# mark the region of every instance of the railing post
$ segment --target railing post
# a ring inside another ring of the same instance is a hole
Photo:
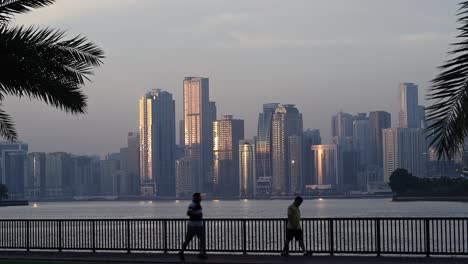
[[[127,237],[127,253],[129,254],[131,251],[130,236],[130,220],[127,219],[126,221]]]
[[[334,254],[334,233],[333,220],[331,219],[330,218],[328,222],[329,238],[329,245],[330,255],[333,256]]]
[[[94,254],[96,251],[96,231],[95,220],[92,220],[92,250]]]
[[[426,257],[430,257],[430,233],[430,229],[429,225],[430,221],[429,219],[425,219],[424,221],[425,229],[425,245]]]
[[[376,219],[375,221],[376,239],[376,248],[377,256],[380,257],[381,255],[381,230],[380,219]]]
[[[26,248],[29,253],[30,250],[30,220],[26,220]]]
[[[164,232],[163,230],[164,238],[164,253],[168,253],[168,240],[167,223],[167,219],[165,219],[163,220],[163,224]]]
[[[243,226],[243,254],[246,255],[247,253],[247,232],[246,223],[246,219],[244,219],[242,220]]]
[[[58,223],[58,236],[59,248],[59,252],[62,252],[62,220],[59,220]]]

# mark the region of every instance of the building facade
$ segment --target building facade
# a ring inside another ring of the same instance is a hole
[[[380,166],[378,167],[383,168],[383,138],[382,133],[383,129],[391,128],[391,117],[390,113],[383,111],[375,111],[369,113],[369,124],[370,132],[369,136],[370,142],[370,157],[369,161],[371,165]]]
[[[383,144],[384,166],[384,178],[385,182],[389,182],[391,174],[397,169],[406,169],[415,176],[420,177],[426,177],[427,147],[424,133],[422,129],[408,128],[391,128],[383,130]]]
[[[282,105],[277,107],[273,116],[272,127],[272,166],[273,170],[272,185],[272,191],[274,195],[285,195],[291,193],[291,187],[290,183],[291,179],[290,169],[291,165],[291,160],[289,148],[289,138],[292,136],[297,136],[302,137],[303,128],[302,119],[302,115],[294,105]]]
[[[233,115],[224,115],[223,119],[215,121],[213,124],[213,145],[214,167],[213,190],[214,195],[221,197],[237,197],[239,188],[239,141],[244,139],[244,120],[233,119]]]
[[[256,153],[255,155],[256,159],[256,167],[255,165],[257,181],[261,178],[262,184],[256,184],[259,188],[256,192],[258,196],[269,196],[271,192],[271,188],[261,187],[262,186],[267,186],[266,182],[271,183],[272,174],[272,127],[273,115],[275,111],[279,104],[277,103],[269,103],[263,105],[263,112],[259,114],[257,132],[256,143],[255,141]]]
[[[240,184],[239,193],[240,198],[254,198],[256,195],[256,182],[257,178],[255,164],[256,166],[255,149],[255,140],[239,140],[239,180]]]
[[[314,174],[316,175],[316,182],[314,182],[314,185],[324,186],[328,185],[332,188],[336,189],[341,182],[340,179],[340,173],[339,150],[338,145],[312,145]]]
[[[158,89],[144,95],[140,100],[140,191],[143,196],[175,196],[175,151],[176,147],[175,140],[175,103],[170,93]]]
[[[418,102],[418,86],[412,83],[401,83],[400,86],[400,96],[401,108],[399,114],[399,128],[421,128],[420,117],[420,112]]]
[[[185,131],[184,135],[185,155],[194,163],[199,163],[191,167],[196,167],[197,171],[192,171],[193,185],[193,191],[206,193],[211,192],[213,184],[211,169],[213,160],[213,146],[212,125],[214,113],[213,112],[213,105],[209,100],[209,79],[200,77],[185,77],[183,84],[183,97],[184,127]]]

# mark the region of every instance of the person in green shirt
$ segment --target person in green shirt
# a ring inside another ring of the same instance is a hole
[[[295,238],[299,243],[299,245],[305,257],[310,255],[305,249],[303,235],[303,231],[301,225],[301,216],[299,207],[300,207],[303,201],[303,197],[297,196],[292,204],[288,208],[288,217],[286,234],[286,238],[282,254],[280,255],[284,256],[288,256],[289,252],[289,243]]]

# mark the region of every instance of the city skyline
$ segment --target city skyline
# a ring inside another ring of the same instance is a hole
[[[455,23],[456,1],[429,1],[423,6],[416,1],[358,1],[351,4],[345,1],[334,3],[327,1],[297,1],[296,5],[278,1],[271,3],[269,16],[263,12],[264,1],[254,3],[242,1],[235,4],[222,4],[212,1],[202,1],[196,6],[186,1],[174,1],[163,3],[152,1],[120,1],[121,6],[113,5],[116,1],[81,1],[79,5],[72,1],[63,0],[52,6],[27,15],[17,17],[18,24],[48,24],[86,33],[91,39],[99,41],[108,52],[104,67],[98,69],[92,83],[85,88],[89,101],[88,115],[75,117],[23,100],[9,99],[5,106],[15,119],[21,139],[30,143],[31,151],[69,151],[79,154],[98,154],[102,156],[110,152],[117,152],[128,131],[133,131],[138,125],[134,118],[139,109],[126,98],[136,98],[148,90],[160,88],[172,93],[176,102],[176,121],[181,120],[182,94],[180,90],[180,78],[184,76],[205,76],[211,78],[211,97],[217,102],[219,114],[234,114],[246,121],[246,138],[255,136],[259,105],[265,102],[278,102],[296,104],[304,114],[304,128],[321,129],[325,141],[329,142],[329,116],[341,109],[346,112],[366,112],[384,109],[394,115],[393,126],[397,121],[399,106],[396,102],[399,93],[394,88],[401,82],[410,81],[420,85],[420,101],[422,102],[430,80],[445,57],[445,52],[454,35]],[[122,26],[122,34],[115,34],[103,29],[106,25],[96,22],[97,17],[109,17],[108,22],[121,15],[130,16],[132,24]],[[332,21],[323,14],[340,13],[339,21]],[[342,32],[343,21],[352,21],[349,32]],[[31,113],[38,113],[41,123],[31,122]],[[121,38],[125,35],[135,40],[136,46]],[[374,12],[384,14],[384,19],[374,20]],[[112,93],[113,103],[107,103],[108,95]],[[325,33],[321,28],[322,21],[327,25]],[[150,34],[139,34],[134,27]],[[185,58],[183,64],[173,58]],[[272,19],[282,14],[284,19]],[[62,16],[73,10],[73,15]],[[425,50],[420,50],[420,44],[424,44]],[[333,79],[332,73],[341,76]],[[395,13],[400,18],[395,22]],[[359,67],[352,66],[358,61]]]

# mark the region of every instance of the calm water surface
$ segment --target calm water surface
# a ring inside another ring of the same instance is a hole
[[[32,203],[28,206],[12,207],[0,207],[0,219],[7,219],[16,218],[23,219],[90,218],[185,218],[186,209],[189,201],[166,201],[140,202],[136,201],[120,202],[44,202]],[[458,217],[468,217],[468,203],[460,202],[393,202],[388,198],[383,199],[338,199],[306,200],[301,208],[302,217],[427,217],[447,216]],[[285,217],[287,206],[292,202],[288,200],[241,200],[237,201],[210,201],[202,202],[205,218],[270,218]]]

